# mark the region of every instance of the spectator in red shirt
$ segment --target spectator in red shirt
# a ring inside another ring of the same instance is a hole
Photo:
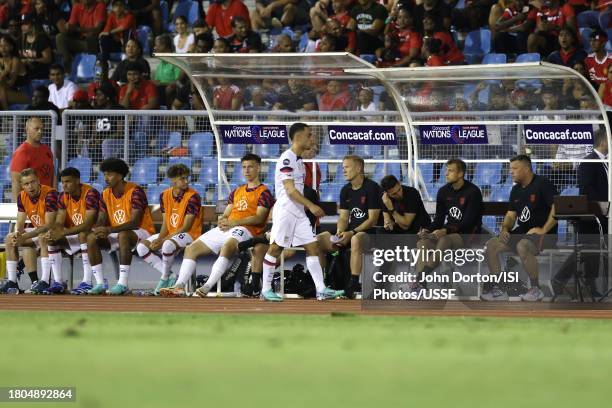
[[[529,12],[526,24],[530,27],[535,27],[534,31],[528,36],[527,45],[527,51],[530,53],[539,53],[543,55],[547,55],[558,48],[558,35],[560,30],[566,26],[570,27],[575,32],[577,32],[576,17],[573,9],[568,3],[560,7],[559,0],[549,0],[544,2],[543,6],[539,9],[534,8]]]
[[[590,43],[592,51],[585,60],[585,64],[588,75],[588,79],[597,87],[602,83],[606,82],[609,68],[612,63],[612,56],[607,52],[605,48],[608,38],[606,33],[603,30],[597,29],[590,34]]]
[[[492,28],[493,40],[493,45],[495,52],[509,54],[520,54],[526,52],[527,35],[524,24],[526,20],[529,9],[524,0],[509,0],[505,2],[506,6]]]
[[[58,33],[56,37],[56,45],[58,53],[63,56],[63,64],[69,72],[72,65],[73,54],[80,53],[86,53],[97,54],[99,47],[98,35],[102,30],[106,21],[106,7],[104,3],[93,0],[83,0],[83,3],[77,3],[73,5],[72,9],[65,33]]]
[[[377,67],[382,68],[394,66],[398,64],[402,60],[401,55],[399,49],[399,39],[395,33],[386,33],[384,39],[384,48],[379,48],[376,52],[377,59],[376,64]]]
[[[325,28],[325,32],[332,35],[336,38],[336,49],[339,51],[344,51],[353,53],[356,48],[356,32],[346,29],[346,24],[340,19],[333,17],[327,21]],[[345,16],[350,18],[346,12]]]
[[[21,191],[20,172],[27,168],[33,168],[40,180],[41,184],[53,187],[57,186],[57,181],[55,177],[53,155],[49,146],[41,143],[43,136],[43,125],[42,120],[36,117],[31,117],[26,123],[26,140],[18,147],[13,155],[10,165],[11,178],[12,182],[12,202],[17,202],[17,198]]]
[[[144,110],[153,110],[159,108],[158,97],[156,86],[152,81],[142,78],[142,69],[140,65],[136,63],[130,63],[127,67],[127,84],[123,85],[120,89],[119,101],[122,106],[127,109]]]
[[[124,42],[126,41],[131,30],[136,29],[135,19],[132,13],[126,10],[125,0],[113,0],[112,7],[112,11],[108,18],[105,26],[99,36],[101,55],[101,59],[105,64],[110,57],[110,53],[119,53],[122,51]]]
[[[575,46],[576,40],[576,36],[569,27],[564,27],[559,33],[558,39],[560,47],[559,51],[555,51],[547,57],[547,61],[551,63],[561,65],[572,68],[578,63],[582,63],[587,56],[585,51]]]
[[[391,33],[397,37],[399,42],[398,49],[402,59],[391,65],[398,66],[408,66],[418,58],[421,52],[422,44],[422,35],[413,30],[413,19],[408,9],[402,8],[397,12],[395,21],[386,26],[385,31],[387,34]]]
[[[607,108],[612,109],[612,70],[607,71],[607,78],[606,82],[600,84],[598,92],[601,99],[604,104]]]
[[[463,54],[456,45],[450,33],[446,31],[435,31],[435,19],[427,13],[423,19],[424,36],[437,39],[441,41],[440,54],[441,58],[449,65],[460,65],[465,63],[465,58]]]
[[[442,66],[447,65],[443,58],[440,50],[442,45],[441,41],[435,38],[429,38],[424,41],[422,53],[425,58],[425,66]]]
[[[207,24],[212,28],[214,28],[218,36],[225,37],[232,35],[231,21],[234,16],[242,16],[247,23],[249,29],[251,25],[248,9],[241,0],[223,0],[220,2],[211,2],[207,11],[206,20]]]
[[[220,77],[218,80],[219,84],[213,88],[213,106],[215,109],[228,110],[240,110],[242,106],[244,97],[243,93],[239,87],[230,83],[230,80],[226,78]]]
[[[349,2],[345,0],[331,0],[333,15],[328,14],[328,7],[321,2],[317,2],[310,10],[311,23],[314,31],[320,33],[325,30],[325,26],[329,19],[334,19],[340,22],[345,29],[351,18],[349,14],[348,6]]]
[[[256,53],[263,52],[264,48],[259,34],[249,29],[246,20],[240,16],[236,16],[232,18],[231,26],[234,34],[227,38],[230,43],[231,51],[235,53]]]
[[[321,95],[319,105],[320,111],[337,111],[348,110],[351,99],[351,95],[346,89],[342,90],[342,84],[336,80],[332,80],[327,83],[326,92]]]

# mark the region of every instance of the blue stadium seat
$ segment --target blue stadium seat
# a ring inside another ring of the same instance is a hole
[[[240,162],[233,162],[234,165],[232,173],[230,182],[234,184],[242,184],[243,181],[242,166]],[[228,172],[227,170],[229,167],[229,163],[227,163],[226,166],[226,176],[230,174]]]
[[[334,183],[346,184],[346,180],[344,178],[342,166],[341,162],[340,164],[337,165],[336,170],[335,176],[333,180]]]
[[[92,81],[95,77],[95,68],[97,57],[95,54],[89,54],[81,53],[76,55],[73,61],[71,69],[71,80],[76,83],[87,83]]]
[[[611,51],[612,49],[612,28],[608,28],[605,30],[608,36],[608,41],[606,45],[606,49],[607,51]]]
[[[9,223],[5,222],[1,222],[3,223],[0,223],[0,243],[4,243],[5,239],[5,238],[8,234],[10,229]],[[1,198],[0,201],[2,201]]]
[[[300,40],[300,41],[297,47],[297,52],[304,53],[308,45],[309,41],[308,33],[306,32],[305,32],[301,35]]]
[[[512,188],[512,185],[496,185],[492,186],[491,193],[490,202],[505,202],[509,201],[510,192]]]
[[[160,194],[165,190],[169,188],[171,186],[168,184],[149,184],[147,187],[147,199],[149,204],[159,204],[160,202],[159,197],[160,199]]]
[[[0,168],[0,183],[9,184],[11,184],[10,166],[8,165],[1,165]]]
[[[164,147],[167,148],[176,148],[181,146],[182,142],[182,136],[180,132],[172,131],[174,132],[169,132],[167,135],[167,142]]]
[[[474,179],[471,181],[475,184],[480,187],[485,186],[492,186],[498,184],[500,180],[501,176],[502,163],[484,163],[480,162],[476,164]]]
[[[395,175],[398,180],[401,179],[401,167],[400,163],[377,163],[373,173],[373,180],[379,183],[381,179],[385,176],[390,174]]]
[[[153,184],[157,183],[157,172],[159,167],[160,159],[157,157],[145,157],[137,160],[131,170],[130,180],[135,183],[140,185],[144,185]]]
[[[106,139],[102,141],[101,146],[102,158],[104,159],[114,157],[123,157],[124,141],[117,139]]]
[[[207,187],[208,186],[201,183],[191,183],[190,186],[192,188],[199,194],[202,201],[203,203],[206,199],[206,195]]]
[[[321,202],[339,202],[339,197],[340,191],[343,185],[344,184],[340,185],[336,183],[321,183],[319,191],[320,197]]]
[[[206,166],[202,166],[200,170],[199,178],[198,179],[198,183],[205,185],[211,184],[216,185],[218,182],[218,168],[216,163]]]
[[[587,10],[577,14],[576,17],[577,24],[579,28],[599,28],[599,18],[600,12],[591,10]]]
[[[377,158],[381,157],[382,153],[382,146],[378,145],[358,145],[354,147],[354,154],[355,154],[365,159]]]
[[[184,16],[187,20],[188,25],[193,25],[198,19],[198,4],[196,1],[184,0],[177,3],[175,8],[172,19],[172,23],[169,25],[169,29],[174,30],[174,21],[177,16]]]
[[[6,166],[10,165],[10,164],[12,157],[10,154],[7,154],[2,160],[1,165],[5,165]],[[7,148],[9,147],[8,145]]]
[[[361,54],[360,57],[363,60],[371,64],[376,64],[377,60],[377,59],[376,55],[372,54]]]
[[[254,144],[252,153],[256,154],[262,158],[273,158],[279,156],[279,149],[280,145],[276,144]]]
[[[492,53],[490,53],[485,55],[482,61],[482,64],[504,64],[507,62],[507,58],[506,54]]]
[[[187,167],[191,169],[192,167],[192,158],[190,157],[170,157],[169,161],[168,162],[168,166],[171,166],[175,164],[183,164],[187,166]]]
[[[104,188],[104,184],[96,183],[98,182],[96,182],[90,183],[90,185],[99,192],[101,193],[105,187]]]
[[[582,45],[585,52],[590,53],[592,50],[590,44],[590,35],[593,30],[591,28],[585,27],[580,27],[579,30],[582,41]]]
[[[425,183],[431,183],[433,179],[433,163],[418,163],[418,168],[422,177],[422,178]]]
[[[191,157],[195,159],[200,159],[204,157],[210,157],[213,155],[214,135],[210,132],[198,132],[191,135],[189,139],[188,146]]]
[[[484,55],[488,54],[491,50],[491,34],[490,30],[482,28],[482,29],[472,31],[467,34],[464,44],[464,54],[469,64],[474,64],[479,62]]]
[[[523,54],[519,54],[516,58],[516,62],[540,62],[541,58],[540,53],[534,52],[527,52]]]
[[[349,145],[339,144],[333,144],[323,143],[321,147],[321,151],[319,156],[323,158],[327,158],[340,159],[348,154],[349,150]]]
[[[138,41],[143,47],[143,56],[151,56],[151,47],[152,29],[147,26],[143,25],[138,27],[135,31],[135,35]]]
[[[465,0],[459,0],[455,6],[456,9],[461,9],[465,8]]]
[[[243,156],[246,152],[246,145],[244,144],[224,144],[222,150],[224,154],[225,157],[230,158],[239,158]]]
[[[77,157],[72,159],[67,163],[67,167],[73,167],[79,170],[80,174],[80,180],[85,183],[89,183],[91,179],[92,167],[92,163],[91,159],[84,157]]]
[[[598,19],[599,23],[599,27],[603,30],[607,30],[609,27],[610,20],[612,16],[612,11],[608,11],[606,12],[601,12]],[[610,37],[608,37],[609,39],[610,41]]]
[[[169,9],[168,2],[164,0],[160,0],[160,10],[162,22],[162,30],[166,32],[169,32],[168,26],[169,20]]]
[[[328,164],[326,163],[318,163],[320,172],[321,174],[321,183],[323,183],[326,181],[328,174]]]
[[[446,184],[446,164],[442,164],[444,165],[441,167],[438,179],[435,182],[436,185],[441,186]]]
[[[483,216],[482,219],[483,226],[487,228],[490,233],[496,234],[498,229],[498,224],[495,216]]]
[[[565,196],[574,196],[579,195],[579,191],[578,187],[566,187],[566,188],[562,190],[560,195]]]

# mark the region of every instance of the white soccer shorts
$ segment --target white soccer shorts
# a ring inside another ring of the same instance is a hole
[[[216,227],[208,231],[199,237],[198,240],[202,242],[217,255],[220,251],[225,242],[230,238],[234,238],[240,243],[248,240],[254,237],[246,227],[236,226],[225,232],[221,231],[218,227]]]

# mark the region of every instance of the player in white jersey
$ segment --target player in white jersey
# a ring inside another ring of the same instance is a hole
[[[333,299],[343,295],[343,291],[336,291],[325,287],[322,270],[318,257],[318,246],[316,236],[305,211],[305,207],[316,216],[320,217],[324,215],[324,211],[319,207],[303,196],[305,172],[304,164],[300,156],[317,143],[316,137],[312,135],[308,126],[302,123],[295,123],[290,127],[289,136],[291,143],[291,148],[282,154],[276,164],[275,179],[276,204],[273,212],[270,245],[263,262],[263,273],[262,298],[271,301],[282,301],[282,297],[271,289],[272,276],[276,267],[277,258],[282,252],[283,248],[301,246],[306,250],[306,266],[312,277],[316,287],[318,300]]]

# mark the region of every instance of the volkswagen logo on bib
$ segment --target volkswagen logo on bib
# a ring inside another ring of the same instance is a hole
[[[353,208],[351,211],[351,217],[355,218],[356,219],[361,219],[365,217],[366,215],[365,211],[364,213],[360,208]]]
[[[74,213],[71,218],[74,225],[81,225],[83,222],[83,218],[81,214],[79,213]]]
[[[126,217],[125,211],[123,210],[118,210],[113,213],[114,220],[119,224],[122,224],[126,222],[127,222]]]
[[[523,222],[527,222],[530,218],[530,211],[528,207],[526,206],[525,206],[522,211],[519,218],[519,221],[525,223]]]
[[[457,220],[461,220],[462,216],[461,210],[457,207],[451,207],[449,210],[449,215],[453,218]]]
[[[173,228],[177,228],[178,226],[179,214],[177,213],[172,213],[170,217],[170,223]]]
[[[42,225],[42,221],[40,216],[37,214],[33,214],[30,218],[31,221],[33,225],[37,227]]]

